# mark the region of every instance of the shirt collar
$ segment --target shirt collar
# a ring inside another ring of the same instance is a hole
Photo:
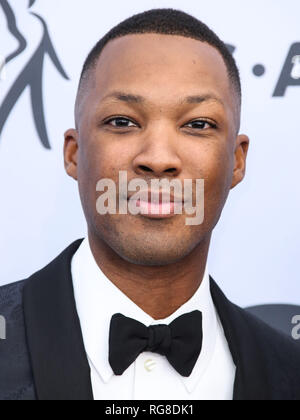
[[[216,343],[217,331],[217,316],[210,292],[209,274],[206,266],[202,283],[191,299],[184,304],[168,317],[161,320],[155,320],[141,309],[108,279],[96,263],[90,248],[87,237],[82,243],[72,259],[71,268],[76,306],[81,326],[85,348],[89,361],[94,367],[104,382],[108,383],[114,374],[110,365],[108,357],[109,351],[109,330],[111,318],[115,313],[121,313],[142,323],[146,326],[160,324],[170,324],[174,319],[183,314],[196,310],[201,310],[203,318],[203,344],[201,353],[190,377],[184,377],[178,374],[189,393],[194,390],[209,364],[213,355]]]

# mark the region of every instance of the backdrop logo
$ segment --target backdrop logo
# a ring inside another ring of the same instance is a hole
[[[44,64],[45,57],[48,55],[53,64],[62,77],[69,81],[69,79],[60,62],[53,46],[49,33],[47,25],[43,18],[35,13],[31,12],[41,23],[43,28],[43,35],[40,43],[34,53],[17,78],[8,92],[0,107],[0,136],[7,120],[12,110],[23,93],[26,88],[29,87],[33,119],[42,145],[47,149],[51,149],[46,127],[43,96],[43,87],[42,89]],[[0,5],[4,12],[7,22],[8,29],[18,42],[18,46],[16,50],[6,58],[0,58],[0,76],[5,79],[5,73],[8,63],[21,54],[27,48],[27,42],[23,35],[19,31],[14,13],[7,0],[0,0]],[[29,8],[34,4],[36,0],[29,0]]]
[[[44,19],[36,13],[30,12],[30,14],[40,21],[43,29],[43,33],[42,38],[36,50],[16,79],[2,102],[0,106],[0,137],[6,122],[16,104],[26,88],[29,87],[33,120],[42,145],[47,149],[51,148],[47,132],[44,109],[43,90],[44,60],[47,55],[56,69],[64,79],[69,80],[69,79],[57,55],[50,37],[47,25]],[[300,42],[292,44],[286,58],[272,97],[284,97],[286,90],[290,86],[300,86]],[[6,18],[8,31],[14,36],[18,44],[16,50],[6,57],[0,56],[0,82],[6,79],[9,63],[25,51],[27,47],[27,42],[25,37],[18,28],[16,18],[13,10],[7,0],[0,0],[0,5]],[[259,77],[264,75],[266,70],[264,64],[255,64],[252,69],[253,74]],[[236,50],[235,45],[227,44],[228,49],[232,55]],[[36,0],[29,0],[28,6],[29,10],[36,2]]]
[[[300,79],[300,55],[297,55],[292,58],[293,67],[291,74],[291,77],[296,80],[299,79]]]
[[[280,75],[274,91],[272,97],[282,97],[286,94],[286,89],[290,86],[300,86],[300,43],[299,42],[292,44],[290,48],[286,58]],[[266,71],[266,67],[260,63],[253,66],[252,71],[255,76],[260,77],[264,75]],[[232,55],[236,51],[236,47],[232,45],[228,44],[227,47]]]
[[[0,55],[0,81],[1,81],[5,80],[6,76],[5,63],[6,65],[5,59],[6,58]]]
[[[285,62],[278,82],[274,92],[273,96],[284,96],[286,90],[288,86],[300,86],[300,43],[294,43],[291,47]]]

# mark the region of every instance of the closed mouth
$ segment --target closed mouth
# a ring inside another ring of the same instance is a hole
[[[128,201],[134,201],[136,207],[140,210],[139,214],[151,218],[166,218],[174,216],[179,213],[175,212],[177,208],[182,210],[182,204],[183,202],[182,197],[175,196],[169,192],[157,192],[149,190],[144,191],[140,191],[137,196],[137,198],[134,197],[136,193],[128,198]]]

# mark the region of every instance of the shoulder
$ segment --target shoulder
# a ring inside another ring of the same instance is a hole
[[[290,350],[294,352],[300,357],[300,343],[292,338],[292,323],[291,326],[291,332],[290,336],[276,329],[265,322],[255,315],[251,314],[247,309],[243,309],[238,306],[234,305],[239,313],[244,322],[252,332],[257,338],[265,346],[268,344],[273,350],[275,352],[279,351],[280,355],[282,353],[282,349]]]
[[[17,282],[0,287],[0,313],[2,325],[2,336],[0,342],[0,370],[1,374],[0,381],[0,400],[20,400],[33,399],[34,395],[33,383],[28,351],[26,343],[24,318],[23,311],[23,291],[26,280]]]
[[[0,400],[18,400],[35,399],[35,394],[31,360],[28,347],[28,342],[29,322],[39,318],[45,311],[44,306],[45,302],[50,305],[49,290],[52,290],[54,296],[59,296],[63,289],[61,279],[68,276],[72,257],[78,248],[83,239],[80,239],[69,246],[57,257],[46,266],[33,274],[29,278],[10,284],[0,287],[0,319],[5,327],[5,339],[0,339]],[[64,295],[61,300],[69,297]],[[27,307],[27,316],[25,315]]]
[[[272,387],[277,389],[278,395],[284,388],[286,391],[286,395],[290,395],[290,399],[296,400],[300,400],[300,343],[294,340],[289,336],[273,328],[246,310],[236,306],[236,310],[242,320],[246,332],[253,342],[253,347],[260,358],[262,369],[266,372]]]
[[[247,388],[247,396],[265,399],[291,399],[300,400],[300,344],[288,336],[274,329],[252,314],[229,301],[211,277],[211,288],[212,296],[224,330],[235,364],[239,366],[240,373],[243,377],[243,388]]]
[[[5,318],[7,322],[11,322],[19,320],[22,316],[20,309],[22,306],[22,294],[25,282],[25,280],[20,281],[6,285],[0,287],[0,315]]]
[[[292,338],[292,327],[291,330],[291,337],[270,326],[260,319],[247,311],[247,310],[237,307],[241,317],[243,317],[245,323],[252,332],[257,341],[257,345],[261,346],[261,350],[272,354],[279,361],[283,361],[287,367],[292,364],[294,371],[298,369],[299,377],[299,384],[300,382],[300,343]],[[293,364],[297,361],[297,365]]]

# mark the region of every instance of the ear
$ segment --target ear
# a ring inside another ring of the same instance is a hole
[[[245,175],[246,167],[246,161],[248,150],[250,140],[249,140],[248,136],[247,136],[243,134],[237,136],[235,150],[234,155],[235,153],[235,164],[233,174],[231,189],[233,188],[243,180]]]
[[[78,148],[78,134],[77,130],[73,129],[68,129],[64,135],[65,140],[64,143],[64,163],[65,169],[68,175],[72,177],[73,179],[77,180],[77,170]]]

